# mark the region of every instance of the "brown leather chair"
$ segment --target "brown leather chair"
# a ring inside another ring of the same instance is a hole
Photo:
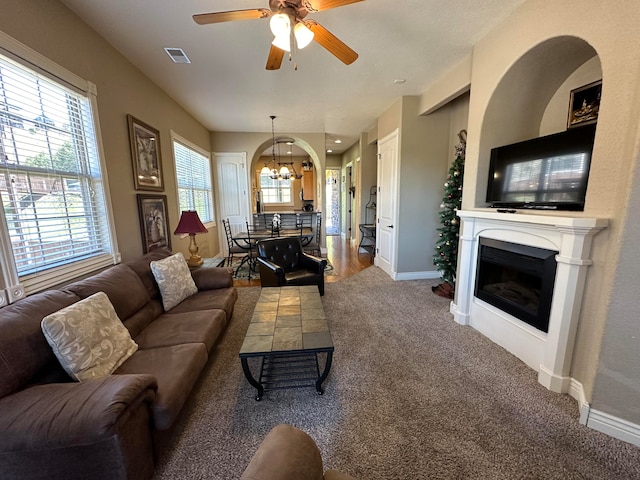
[[[263,240],[257,243],[258,253],[258,264],[262,287],[299,286],[304,285],[317,285],[320,295],[324,295],[324,270],[328,261],[304,253],[299,237],[281,237]]]
[[[328,470],[323,473],[323,464],[320,451],[312,438],[301,430],[290,425],[280,424],[272,429],[262,442],[243,474],[240,480],[356,480],[355,478],[335,470]]]

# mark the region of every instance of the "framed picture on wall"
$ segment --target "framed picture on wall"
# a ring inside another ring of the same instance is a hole
[[[570,91],[570,102],[567,128],[569,128],[596,123],[599,111],[602,85],[602,79],[591,83]]]
[[[171,250],[170,233],[167,211],[167,195],[138,194],[137,197],[141,234],[143,245],[143,254],[155,249],[165,247]]]
[[[130,115],[127,115],[135,189],[138,190],[145,190],[164,191],[161,157],[159,131]]]

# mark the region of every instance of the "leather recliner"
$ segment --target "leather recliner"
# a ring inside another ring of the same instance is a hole
[[[262,240],[257,243],[258,253],[258,263],[261,282],[262,287],[298,286],[305,285],[317,285],[320,295],[324,295],[324,271],[327,263],[327,259],[321,259],[304,253],[299,237],[279,237],[271,239]]]

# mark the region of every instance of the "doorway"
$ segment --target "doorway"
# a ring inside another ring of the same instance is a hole
[[[326,177],[325,188],[326,209],[327,207],[325,227],[326,235],[340,235],[340,221],[341,203],[340,198],[341,194],[340,183],[340,168],[327,168],[325,172]]]

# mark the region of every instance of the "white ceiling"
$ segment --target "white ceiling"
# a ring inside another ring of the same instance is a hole
[[[60,0],[65,4],[211,131],[226,132],[271,132],[270,115],[276,115],[275,133],[327,133],[327,147],[339,153],[354,144],[361,133],[375,126],[376,119],[398,98],[405,95],[418,95],[468,54],[476,42],[525,0],[369,0],[311,14],[306,18],[315,20],[360,54],[352,65],[345,65],[315,42],[295,54],[291,63],[286,55],[280,70],[266,71],[265,66],[272,36],[267,18],[199,26],[192,20],[192,14],[268,7],[268,0]],[[192,64],[174,64],[164,51],[164,47],[182,47]],[[396,79],[407,80],[404,84],[393,84]],[[338,145],[333,143],[336,138],[344,141]]]

